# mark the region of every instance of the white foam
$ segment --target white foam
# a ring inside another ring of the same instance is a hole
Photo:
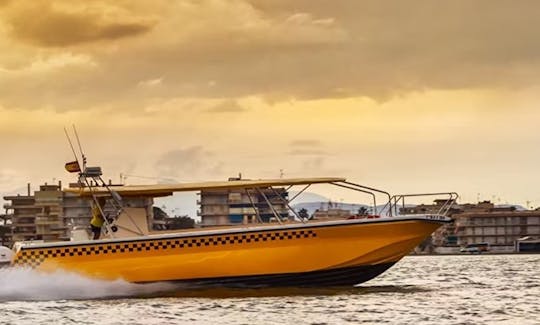
[[[89,278],[78,274],[63,271],[59,271],[52,273],[42,273],[30,269],[16,268],[5,268],[0,270],[0,301],[33,300],[52,300],[75,299],[97,299],[113,297],[135,297],[146,296],[161,292],[173,290],[175,286],[165,283],[139,284],[130,283],[123,280],[108,281]]]

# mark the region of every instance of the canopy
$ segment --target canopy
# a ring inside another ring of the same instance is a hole
[[[322,183],[344,182],[346,178],[328,177],[321,177],[319,178],[303,178],[281,179],[250,180],[214,181],[210,182],[192,183],[166,184],[144,185],[109,186],[109,188],[122,196],[150,196],[152,197],[172,195],[173,192],[181,192],[209,190],[248,188],[262,188],[274,186],[304,185]],[[92,187],[92,189],[88,188],[68,188],[63,191],[75,194],[82,196],[89,196],[93,193],[97,195],[109,194],[107,188],[103,187]]]

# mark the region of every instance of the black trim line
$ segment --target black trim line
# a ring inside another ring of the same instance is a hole
[[[330,269],[316,271],[295,273],[273,274],[244,276],[211,278],[167,281],[176,283],[185,284],[189,287],[238,287],[242,288],[263,287],[311,287],[334,286],[350,286],[362,283],[372,279],[385,271],[395,264],[395,262],[389,263]]]

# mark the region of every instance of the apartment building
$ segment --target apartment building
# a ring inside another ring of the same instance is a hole
[[[30,189],[30,185],[28,185],[28,191],[26,195],[5,196],[3,200],[11,201],[3,206],[11,220],[11,240],[14,242],[19,241],[34,240],[55,241],[68,239],[66,228],[64,224],[61,205],[62,199],[61,184],[55,185],[49,185],[40,185],[39,190],[32,195]]]
[[[450,217],[454,220],[454,223],[443,226],[432,234],[432,244],[437,247],[452,247],[459,248],[469,244],[488,243],[492,251],[511,252],[515,250],[516,242],[521,238],[540,238],[540,210],[519,210],[512,206],[495,206],[491,201],[484,201],[474,204],[469,203],[463,204],[455,204],[449,212]],[[436,201],[431,205],[420,205],[401,209],[400,213],[416,214],[423,213],[436,213],[443,202]]]
[[[3,240],[9,245],[17,241],[40,240],[48,242],[69,240],[71,235],[71,229],[78,228],[89,228],[91,217],[92,198],[82,197],[71,193],[67,193],[61,190],[62,184],[57,185],[51,185],[45,184],[40,186],[38,191],[31,193],[30,184],[26,195],[19,195],[5,196],[4,200],[9,201],[4,206],[6,213],[3,218],[11,222],[4,222],[3,230],[7,233]],[[153,226],[153,199],[149,197],[130,197],[123,199],[122,205],[126,208],[141,208],[148,218],[148,224]],[[110,204],[106,204],[104,211],[112,216],[117,212]],[[73,183],[71,187],[80,185]]]
[[[287,206],[288,198],[288,192],[283,188],[275,188],[273,189],[250,190],[240,189],[205,190],[199,191],[200,199],[196,202],[200,207],[198,214],[201,218],[201,226],[208,226],[252,223],[257,221],[270,222],[278,219],[283,220],[287,220],[291,217]]]
[[[485,243],[489,243],[492,248],[503,250],[513,250],[517,240],[524,237],[540,238],[540,211],[536,210],[514,211],[505,209],[503,210],[496,208],[490,211],[480,212],[465,212],[454,215],[456,235],[458,238],[457,244],[463,246],[468,244]]]

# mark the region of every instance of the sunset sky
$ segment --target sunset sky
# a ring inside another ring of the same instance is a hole
[[[127,182],[132,184],[171,180],[176,182],[225,179],[241,172],[247,178],[278,178],[282,169],[285,177],[320,176],[343,176],[353,181],[398,192],[458,191],[464,203],[484,199],[540,207],[540,40],[540,1],[433,1],[319,1],[315,0],[109,1],[0,1],[0,194],[24,192],[25,184],[74,180],[62,167],[72,156],[62,128],[76,124],[90,164],[100,164],[108,178],[118,181],[120,172],[129,175]],[[356,201],[354,196],[324,192],[334,200]]]

